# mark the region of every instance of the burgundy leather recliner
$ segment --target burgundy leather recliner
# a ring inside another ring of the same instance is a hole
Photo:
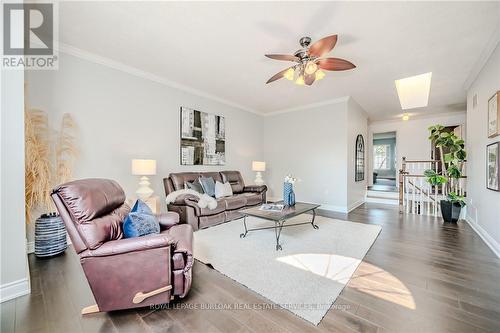
[[[66,183],[55,188],[52,193],[52,198],[65,224],[75,250],[79,256],[81,264],[97,304],[81,310],[83,314],[169,303],[174,296],[185,297],[191,287],[193,258],[192,251],[193,231],[191,226],[186,224],[176,224],[180,221],[177,213],[158,214],[162,233],[133,238],[123,238],[122,224],[130,209],[125,202],[125,193],[116,181],[104,179],[84,179]]]

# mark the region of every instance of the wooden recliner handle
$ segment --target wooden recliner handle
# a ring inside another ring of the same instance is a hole
[[[172,287],[171,285],[167,285],[169,286],[162,287],[152,291],[146,293],[140,292],[137,293],[134,297],[132,301],[135,305],[136,304],[143,302],[145,299],[161,293],[172,289]]]

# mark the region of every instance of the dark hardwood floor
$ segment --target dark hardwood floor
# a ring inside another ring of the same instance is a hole
[[[261,309],[251,307],[267,302],[262,297],[214,270],[198,262],[194,266],[193,287],[187,299],[174,303],[170,309],[154,310],[148,308],[80,316],[80,308],[95,303],[74,251],[69,248],[65,255],[47,260],[36,259],[33,254],[29,256],[32,290],[32,294],[1,304],[1,332],[226,332],[453,332],[500,332],[500,262],[468,224],[462,221],[455,225],[445,225],[437,218],[398,214],[397,207],[375,204],[365,204],[346,216],[322,213],[333,217],[357,222],[382,225],[382,231],[353,277],[325,317],[317,327],[282,309]],[[214,304],[234,306],[228,309],[199,309]],[[252,308],[242,310],[236,309],[233,304],[246,305]]]

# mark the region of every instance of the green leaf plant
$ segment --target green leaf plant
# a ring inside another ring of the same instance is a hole
[[[439,174],[437,170],[429,169],[424,172],[427,182],[432,186],[440,186],[444,184],[445,194],[448,194],[447,199],[452,202],[456,199],[461,205],[465,205],[465,202],[461,196],[457,196],[452,190],[457,188],[459,180],[462,176],[465,162],[467,155],[465,148],[465,141],[459,138],[452,132],[445,131],[445,127],[441,125],[436,125],[429,127],[429,140],[439,149],[442,167]]]
[[[460,204],[461,207],[463,207],[466,205],[464,196],[457,195],[455,192],[450,192],[447,196],[447,200],[451,202],[452,204],[456,203]]]

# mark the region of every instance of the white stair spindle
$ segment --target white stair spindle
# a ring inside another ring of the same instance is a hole
[[[409,198],[410,192],[409,181],[409,177],[405,177],[406,193],[406,212],[409,213],[410,213]]]
[[[412,195],[412,211],[414,215],[416,212],[415,205],[416,199],[415,178],[412,178],[412,185],[413,183],[412,190],[413,188]]]
[[[430,184],[426,184],[427,198],[426,196],[427,202],[427,214],[425,215],[429,215],[432,213],[430,212],[431,206],[431,189],[429,185]]]
[[[419,177],[420,195],[420,202],[419,206],[420,208],[420,212],[419,212],[422,216],[424,213],[424,201],[423,184],[423,178],[421,177]]]

